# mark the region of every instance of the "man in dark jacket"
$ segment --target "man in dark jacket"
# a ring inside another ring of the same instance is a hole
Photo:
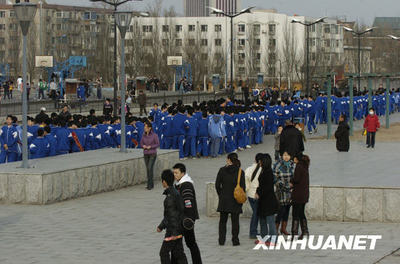
[[[183,231],[182,228],[183,215],[184,211],[183,202],[178,192],[173,186],[174,180],[174,173],[170,170],[164,170],[162,173],[162,184],[165,190],[163,194],[167,196],[164,201],[164,217],[160,224],[157,228],[157,232],[161,232],[162,230],[166,229],[165,239],[164,240],[160,252],[161,264],[167,264],[171,263],[171,259],[170,252],[174,258],[176,264],[187,264],[187,259],[183,249],[182,236]]]
[[[139,92],[138,101],[140,109],[140,116],[142,116],[143,110],[147,117],[147,112],[146,108],[147,98],[145,93],[142,90]]]
[[[302,133],[296,128],[290,120],[288,120],[287,122],[286,120],[286,125],[281,134],[280,139],[280,155],[282,156],[284,152],[286,152],[293,158],[296,154],[301,153],[304,151],[304,146]]]
[[[339,125],[335,133],[336,143],[336,147],[339,152],[348,152],[350,147],[349,133],[350,129],[350,128],[346,121],[346,117],[343,115],[341,115],[339,119]]]
[[[184,164],[178,163],[173,168],[174,175],[177,182],[176,187],[182,198],[184,202],[184,216],[183,227],[184,225],[183,233],[187,247],[189,248],[191,252],[192,260],[193,264],[201,264],[202,262],[199,248],[196,242],[194,229],[194,225],[195,221],[199,219],[196,197],[195,191],[192,179],[186,172],[186,168]]]

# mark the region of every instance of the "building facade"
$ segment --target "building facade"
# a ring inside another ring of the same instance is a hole
[[[203,17],[207,16],[207,17],[211,15],[211,10],[207,7],[213,7],[221,10],[227,13],[235,13],[241,11],[241,0],[184,0],[184,11],[185,17]]]

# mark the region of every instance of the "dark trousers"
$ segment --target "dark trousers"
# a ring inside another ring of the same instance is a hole
[[[39,89],[39,99],[44,99],[45,95],[44,97],[44,90]]]
[[[183,235],[184,235],[186,245],[189,249],[191,253],[192,261],[193,264],[202,264],[202,261],[200,251],[196,241],[194,229],[190,230],[188,230],[184,229]],[[176,255],[172,254],[172,263],[178,263],[176,260],[175,256]]]
[[[222,212],[220,213],[219,230],[219,243],[220,245],[224,245],[226,240],[226,234],[227,230],[226,229],[228,217],[229,213]],[[231,213],[232,231],[232,240],[233,244],[239,244],[239,213]]]
[[[303,203],[301,204],[293,204],[292,217],[295,220],[301,220],[299,221],[306,219],[305,212],[305,204]]]
[[[147,188],[150,189],[154,188],[153,176],[154,166],[156,159],[157,156],[155,155],[144,155],[144,159],[147,171],[147,177],[148,181],[147,182]]]
[[[147,113],[146,106],[145,105],[141,105],[139,106],[140,108],[140,116],[142,116],[143,111],[147,117]]]
[[[283,222],[287,222],[289,217],[290,205],[281,205],[277,216],[275,222],[278,223]]]
[[[179,240],[168,241],[164,241],[162,245],[160,250],[160,254],[161,264],[169,264],[173,263],[182,264],[188,264],[187,260],[183,247],[182,239],[177,239]],[[174,262],[171,262],[171,253],[174,257]]]
[[[375,144],[375,138],[376,132],[367,132],[367,137],[366,142],[367,146],[369,146],[373,148],[374,148]]]

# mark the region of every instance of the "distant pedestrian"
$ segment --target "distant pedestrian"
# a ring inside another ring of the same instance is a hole
[[[197,205],[196,195],[194,187],[194,183],[190,176],[187,173],[185,165],[181,163],[177,163],[179,164],[174,165],[173,170],[176,182],[176,188],[180,194],[183,200],[184,204],[183,234],[187,246],[190,250],[193,264],[201,264],[202,261],[199,248],[196,241],[194,229],[195,221],[199,219],[199,215]]]
[[[40,78],[39,85],[39,98],[37,99],[44,99],[45,97],[44,92],[47,88],[47,86],[45,82],[41,79]]]
[[[107,98],[105,101],[104,105],[103,106],[103,115],[106,116],[111,116],[113,113],[113,106],[110,101],[111,100]]]
[[[160,146],[159,139],[157,135],[153,130],[152,125],[150,122],[146,122],[144,128],[144,132],[140,142],[140,146],[143,148],[144,156],[144,160],[146,165],[147,173],[147,189],[150,190],[154,188],[153,176],[154,170],[154,166],[156,161],[157,155],[157,149]]]
[[[380,127],[380,124],[378,116],[375,113],[375,112],[374,108],[370,108],[369,111],[369,115],[367,115],[367,116],[364,123],[364,129],[366,129],[367,133],[367,138],[366,140],[367,148],[371,148],[370,147],[374,148],[375,144],[375,139],[376,133]]]
[[[336,147],[339,152],[348,152],[350,147],[349,133],[350,129],[346,121],[346,116],[342,114],[339,119],[339,125],[335,133],[336,143]]]
[[[229,214],[231,215],[232,227],[232,241],[234,247],[240,245],[239,236],[239,216],[242,212],[242,204],[237,202],[234,196],[234,189],[238,184],[238,180],[239,170],[241,170],[241,175],[239,185],[244,190],[246,190],[244,173],[241,169],[241,164],[236,153],[232,153],[227,156],[227,164],[219,170],[216,181],[215,185],[216,189],[219,199],[218,207],[217,211],[220,212],[219,231],[219,245],[224,246],[226,239],[226,227]]]
[[[278,129],[278,130],[274,137],[275,137],[275,146],[274,144],[275,156],[274,154],[275,161],[278,161],[280,158],[280,137],[283,130],[283,126],[279,126]]]
[[[160,254],[161,264],[168,264],[172,263],[183,264],[187,264],[187,259],[184,250],[182,240],[183,235],[182,224],[184,212],[184,208],[182,199],[178,192],[173,185],[174,181],[174,173],[170,170],[164,170],[161,176],[163,186],[165,190],[163,194],[166,196],[164,203],[164,217],[160,224],[157,228],[157,232],[161,232],[165,229],[166,231],[165,238],[161,247]],[[171,261],[173,255],[175,263]]]
[[[140,116],[142,116],[143,112],[144,112],[147,117],[147,112],[146,108],[147,100],[146,94],[145,94],[142,89],[139,93],[138,100],[139,105],[140,109]]]
[[[305,206],[309,199],[309,170],[310,160],[308,156],[303,154],[299,154],[294,157],[294,161],[296,164],[294,175],[290,182],[290,185],[292,189],[292,193],[291,196],[293,208],[292,213],[292,236],[298,236],[298,226],[300,221],[300,224],[302,233],[299,238],[300,240],[305,236],[309,235],[307,220],[305,214]]]

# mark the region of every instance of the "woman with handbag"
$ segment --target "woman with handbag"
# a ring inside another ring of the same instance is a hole
[[[259,205],[258,211],[258,215],[260,219],[261,231],[261,235],[263,238],[268,235],[272,237],[265,243],[269,246],[276,241],[277,232],[275,224],[275,214],[277,214],[279,209],[279,205],[274,191],[274,179],[273,172],[271,167],[272,163],[272,160],[269,154],[263,154],[263,155],[260,161],[261,172],[258,179],[259,185],[256,192],[255,197],[258,201]],[[256,243],[260,243],[257,239]]]
[[[232,227],[232,241],[234,247],[240,245],[239,236],[239,216],[242,212],[243,201],[237,202],[237,195],[234,194],[240,187],[244,194],[244,198],[246,198],[244,191],[246,189],[245,182],[245,178],[243,170],[240,168],[241,164],[236,153],[232,153],[227,156],[227,164],[219,170],[216,181],[215,186],[219,199],[218,207],[217,211],[220,212],[219,231],[219,245],[223,246],[225,244],[226,236],[226,227],[229,214],[231,215]]]
[[[157,148],[159,148],[159,140],[157,134],[153,131],[152,124],[149,122],[145,122],[144,131],[143,135],[140,142],[140,146],[143,148],[144,158],[145,163],[147,172],[147,180],[148,178],[146,190],[152,190],[154,187],[153,176],[154,166],[156,161],[157,155]]]

